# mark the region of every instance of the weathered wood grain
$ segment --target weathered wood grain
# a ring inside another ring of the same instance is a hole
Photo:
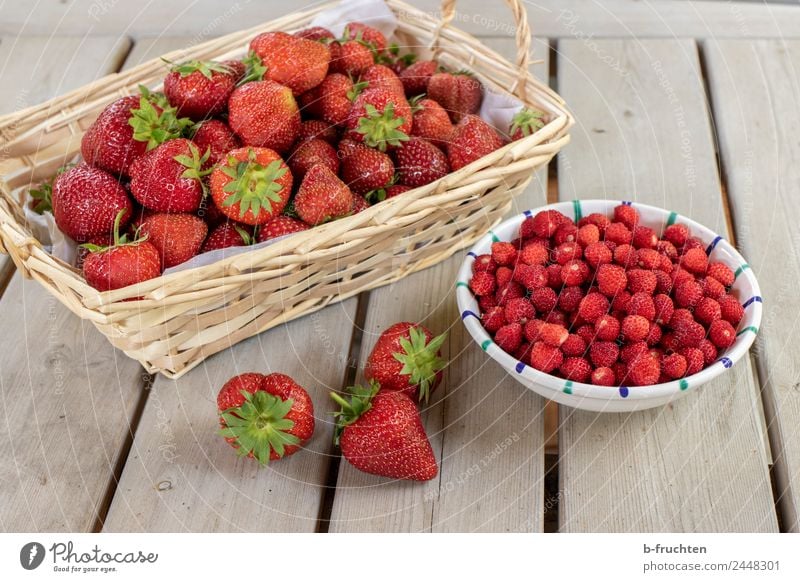
[[[748,357],[726,374],[665,408],[629,414],[595,414],[562,407],[560,437],[560,527],[562,531],[775,531],[777,526],[759,417],[759,399]],[[690,40],[602,40],[590,45],[573,40],[559,42],[558,87],[578,118],[571,145],[559,157],[559,191],[561,199],[590,198],[628,199],[665,207],[692,218],[721,233],[727,232],[713,143],[695,43]]]
[[[440,476],[428,483],[394,482],[361,473],[342,459],[329,531],[541,531],[543,520],[544,425],[543,413],[544,401],[510,377],[475,345],[460,320],[455,299],[455,276],[465,253],[458,253],[448,261],[389,286],[371,292],[360,358],[361,368],[379,333],[397,321],[420,321],[436,334],[447,331],[449,336],[442,353],[450,362],[442,385],[422,413],[426,429],[440,463]],[[543,169],[515,204],[519,211],[545,204],[546,173]],[[490,41],[491,47],[508,55],[513,54],[512,40]],[[548,58],[546,44],[536,47],[537,58]],[[534,72],[546,76],[546,61]]]
[[[800,301],[796,289],[800,274],[800,210],[797,191],[800,178],[797,162],[800,156],[798,104],[800,43],[793,41],[708,41],[705,46],[710,88],[717,125],[720,148],[738,245],[758,278],[764,300],[764,313],[755,351],[765,402],[775,463],[776,487],[785,530],[800,532],[800,363],[795,339],[800,325]]]

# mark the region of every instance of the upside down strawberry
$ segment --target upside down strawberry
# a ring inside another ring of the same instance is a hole
[[[347,120],[347,125],[349,129],[348,136],[357,141],[362,141],[366,145],[384,151],[390,146],[399,146],[402,142],[407,140],[412,128],[413,117],[411,109],[404,95],[381,88],[368,89],[355,98]]]
[[[334,393],[330,395],[342,408],[336,413],[337,421],[335,440],[341,448],[342,454],[355,468],[364,472],[390,478],[426,481],[434,478],[439,473],[434,454],[414,403],[407,395],[398,392],[381,390],[375,381],[369,387],[353,386],[349,391],[351,396],[349,401]]]
[[[381,334],[367,359],[364,374],[368,380],[374,380],[380,384],[382,390],[398,391],[421,402],[427,402],[432,391],[439,385],[446,362],[441,357],[440,349],[446,337],[446,333],[433,337],[432,333],[422,325],[406,322],[399,322],[389,327]]]
[[[270,460],[276,460],[294,454],[313,434],[315,422],[313,404],[307,392],[291,378],[285,374],[275,373],[265,375],[257,373],[246,373],[234,377],[227,381],[218,394],[217,401],[221,428],[219,432],[240,456],[253,458],[266,466]]]

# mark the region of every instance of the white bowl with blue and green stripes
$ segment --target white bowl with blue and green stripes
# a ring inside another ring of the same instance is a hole
[[[526,387],[545,397],[565,405],[586,410],[608,412],[623,412],[658,407],[693,391],[726,371],[747,353],[755,339],[761,321],[763,302],[757,280],[744,259],[730,243],[721,236],[692,220],[674,212],[638,203],[603,200],[584,200],[557,203],[525,212],[503,222],[479,240],[468,253],[459,271],[456,289],[457,301],[462,320],[475,342],[513,377]],[[631,205],[639,211],[643,225],[653,228],[659,234],[668,224],[679,223],[687,225],[693,235],[704,241],[709,260],[724,263],[734,271],[736,278],[730,291],[743,305],[745,314],[737,329],[737,338],[734,344],[718,355],[717,361],[698,373],[679,380],[648,386],[626,386],[606,387],[570,381],[537,370],[500,349],[481,325],[479,304],[467,285],[472,273],[472,264],[478,255],[491,253],[491,243],[498,241],[510,241],[518,237],[520,223],[544,209],[554,209],[576,220],[591,213],[601,213],[610,217],[614,207],[621,203]]]

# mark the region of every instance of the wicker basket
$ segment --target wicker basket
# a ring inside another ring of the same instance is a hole
[[[157,59],[122,73],[113,74],[49,102],[0,118],[0,240],[21,273],[39,281],[77,316],[90,321],[117,347],[151,371],[177,378],[209,356],[255,334],[367,290],[395,281],[413,272],[438,263],[483,235],[510,210],[512,197],[526,187],[535,169],[547,163],[568,141],[567,131],[574,121],[558,95],[532,77],[528,71],[530,39],[526,13],[519,0],[507,0],[517,21],[517,62],[514,66],[471,36],[447,25],[454,15],[454,0],[444,0],[441,20],[398,1],[387,0],[398,19],[397,35],[400,44],[430,48],[445,65],[470,68],[489,86],[516,94],[521,100],[548,113],[548,123],[535,134],[512,143],[439,180],[376,205],[356,215],[292,235],[272,245],[227,258],[210,265],[172,273],[130,287],[101,293],[89,286],[79,271],[48,254],[26,225],[20,200],[26,186],[53,175],[57,168],[79,152],[81,137],[105,105],[123,95],[135,94],[140,83],[156,88],[164,75],[163,61]],[[167,55],[168,60],[241,58],[251,37],[265,30],[295,30],[306,26],[317,13],[331,7],[330,3]]]

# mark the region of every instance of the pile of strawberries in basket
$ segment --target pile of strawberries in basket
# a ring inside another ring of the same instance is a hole
[[[58,228],[77,242],[86,243],[81,258],[86,279],[95,289],[110,290],[146,280],[203,252],[269,240],[359,212],[380,201],[430,183],[503,146],[509,140],[530,135],[543,125],[541,112],[522,109],[508,128],[494,128],[477,116],[482,100],[482,83],[467,72],[447,72],[435,60],[414,61],[414,55],[403,55],[375,28],[356,22],[348,24],[341,38],[318,26],[294,33],[270,32],[260,34],[251,41],[248,55],[243,61],[170,63],[163,94],[142,89],[142,96],[123,97],[107,106],[84,135],[81,149],[84,162],[60,172],[52,184],[37,191],[36,209],[51,207]]]
[[[710,262],[703,243],[691,234],[686,224],[667,225],[661,237],[654,229],[641,225],[638,211],[630,205],[618,205],[611,218],[598,213],[581,218],[577,223],[555,210],[544,210],[522,222],[518,238],[511,242],[494,242],[490,254],[478,256],[473,263],[473,275],[468,285],[479,300],[482,323],[500,348],[536,369],[570,380],[604,386],[649,385],[675,380],[701,371],[716,360],[719,351],[730,347],[736,339],[736,327],[744,316],[743,306],[728,292],[736,277],[732,270],[720,262]]]

